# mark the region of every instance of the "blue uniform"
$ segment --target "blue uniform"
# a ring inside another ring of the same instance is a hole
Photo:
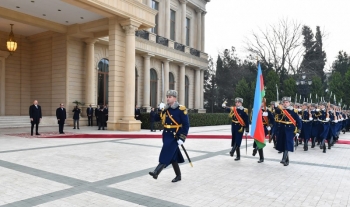
[[[241,144],[244,131],[244,128],[246,128],[246,132],[249,132],[249,122],[248,109],[241,107],[231,107],[230,116],[232,119],[231,129],[232,137],[231,145],[232,147],[235,145],[239,148]],[[238,119],[234,111],[234,108],[236,108],[236,110],[239,116],[243,121],[245,126],[241,126],[243,125],[238,121]]]
[[[291,116],[295,121],[296,123],[296,127],[292,122],[279,107],[275,107],[275,113],[280,116],[282,117],[278,120],[279,124],[280,125],[277,125],[278,129],[276,129],[278,134],[276,149],[277,150],[282,152],[286,151],[290,151],[293,152],[294,150],[294,139],[296,131],[300,130],[301,130],[302,126],[302,124],[301,120],[298,115],[294,110],[295,109],[285,109]],[[297,130],[296,129],[297,126]]]
[[[301,112],[302,125],[301,136],[304,140],[305,143],[308,143],[309,138],[311,137],[312,131],[312,120],[310,120],[310,114],[308,110],[306,109]]]
[[[174,108],[169,107],[169,108],[162,111],[160,115],[155,117],[155,121],[159,121],[161,118],[164,125],[164,129],[162,134],[163,138],[162,137],[163,145],[160,154],[159,159],[159,163],[166,165],[166,166],[174,162],[183,163],[184,159],[178,146],[177,139],[182,137],[186,137],[190,126],[186,108],[185,106],[179,105],[178,107]]]
[[[329,131],[330,126],[329,119],[327,119],[327,114],[324,108],[323,110],[319,111],[321,112],[321,116],[319,116],[319,118],[321,122],[322,127],[320,127],[321,129],[320,137],[321,141],[325,140],[327,138]]]

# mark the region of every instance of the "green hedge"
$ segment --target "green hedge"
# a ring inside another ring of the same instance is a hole
[[[231,120],[228,115],[228,113],[189,113],[188,116],[189,116],[190,124],[191,127],[204,126],[224,125],[228,125],[231,124]],[[144,129],[150,129],[150,121],[149,123],[150,114],[148,113],[141,113],[141,122],[142,120],[141,128]],[[155,126],[156,129],[160,129],[160,122],[156,122]]]

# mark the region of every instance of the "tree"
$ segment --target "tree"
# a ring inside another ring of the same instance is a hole
[[[204,72],[204,107],[209,113],[213,113],[218,111],[217,100],[217,90],[216,83],[215,70],[213,60],[210,56],[209,61],[208,68],[209,69]]]
[[[312,79],[312,83],[310,93],[311,91],[312,96],[312,98],[311,96],[313,102],[316,103],[316,102],[320,102],[320,97],[323,97],[324,95],[324,90],[322,86],[323,86],[322,82],[320,77],[316,76],[315,75]],[[316,95],[317,93],[317,97],[316,99]]]
[[[310,74],[310,73],[316,75],[322,79],[323,80],[325,79],[323,70],[325,65],[326,59],[326,54],[323,50],[323,46],[322,39],[323,36],[318,25],[316,28],[316,31],[315,40],[312,31],[308,26],[304,26],[302,30],[302,35],[303,33],[304,39],[303,45],[305,48],[304,55],[301,64],[299,72]]]
[[[247,107],[251,107],[253,104],[254,93],[255,87],[255,81],[254,81],[249,84],[246,80],[245,77],[238,82],[236,86],[235,97],[239,97],[243,98],[244,102],[244,105]]]
[[[284,84],[282,95],[283,93],[283,96],[293,97],[296,93],[296,87],[295,80],[291,77],[289,77],[289,78],[283,81],[283,86]]]
[[[350,58],[347,54],[347,53],[343,51],[339,51],[337,58],[333,63],[332,66],[333,71],[340,72],[341,75],[345,75],[346,72],[350,70]]]
[[[347,105],[348,106],[350,106],[350,96],[348,94],[347,90],[349,90],[350,86],[350,70],[348,70],[345,74],[345,79],[344,81],[343,90],[345,90],[345,96],[342,97],[343,101],[343,103]]]
[[[325,97],[326,102],[327,101],[331,101],[331,103],[334,103],[334,95],[335,95],[337,101],[340,101],[338,100],[343,99],[344,101],[345,96],[343,95],[347,94],[347,91],[345,90],[349,90],[348,88],[344,88],[344,80],[340,73],[341,72],[334,72],[331,77],[330,79],[329,86],[330,87],[329,90],[333,93],[331,94],[335,94],[330,97],[331,96]]]
[[[277,96],[276,85],[276,83],[278,88],[280,91],[280,84],[278,76],[276,72],[272,70],[271,70],[264,79],[265,85],[266,86],[265,95],[266,99],[268,102],[277,100]],[[281,98],[283,97],[278,97]]]
[[[252,40],[247,39],[246,44],[246,49],[254,55],[259,57],[262,62],[267,65],[272,65],[273,69],[280,75],[291,73],[297,73],[298,63],[301,56],[301,24],[295,21],[289,21],[288,19],[284,19],[279,21],[277,25],[271,25],[266,28],[266,31],[259,29],[258,33],[253,32],[252,36]]]

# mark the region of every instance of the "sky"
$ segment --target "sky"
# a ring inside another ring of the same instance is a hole
[[[337,55],[340,50],[350,53],[350,0],[211,0],[206,7],[207,13],[205,17],[205,52],[216,60],[217,56],[225,49],[229,49],[234,46],[239,57],[243,59],[248,55],[247,51],[244,49],[246,37],[251,38],[252,31],[258,32],[260,27],[263,31],[270,25],[276,25],[280,19],[286,19],[296,21],[311,28],[314,34],[316,33],[316,26],[320,26],[321,30],[326,36],[323,40],[323,46],[327,56],[326,69],[330,68]]]

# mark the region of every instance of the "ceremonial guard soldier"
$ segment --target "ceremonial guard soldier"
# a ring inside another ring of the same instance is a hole
[[[314,148],[316,140],[318,140],[319,142],[320,127],[320,125],[321,127],[319,118],[321,115],[320,109],[318,109],[318,104],[311,103],[311,112],[313,120],[312,121],[311,134],[312,144],[311,148]]]
[[[338,119],[337,113],[336,110],[336,105],[335,107],[332,103],[330,106],[329,114],[330,122],[330,127],[327,138],[328,148],[329,149],[331,149],[332,143],[334,138],[335,139],[337,137]]]
[[[236,161],[240,160],[240,148],[244,131],[244,127],[246,129],[245,130],[246,137],[249,131],[249,120],[248,109],[247,109],[242,106],[243,102],[242,98],[237,97],[236,99],[235,97],[235,107],[231,107],[231,110],[229,115],[232,119],[231,130],[232,135],[232,139],[231,143],[232,149],[230,152],[230,156],[233,157],[235,150],[237,154],[237,157],[235,158],[235,162]]]
[[[262,110],[262,122],[264,126],[264,130],[265,138],[267,135],[271,136],[271,131],[275,121],[274,122],[274,117],[270,110],[268,110],[266,106],[266,102],[265,98],[264,98],[261,110]],[[255,156],[258,151],[259,155],[259,159],[258,163],[264,162],[263,149],[258,149],[256,142],[254,142],[253,145],[253,154],[251,155]]]
[[[322,127],[321,126],[320,141],[321,139],[320,149],[323,149],[323,153],[326,153],[326,149],[325,140],[327,139],[329,131],[330,125],[330,115],[328,111],[328,106],[327,109],[325,107],[328,105],[326,104],[328,103],[324,102],[320,104],[321,111],[321,116],[319,117]]]
[[[280,115],[282,116],[281,120],[279,120],[280,125],[278,131],[278,139],[276,147],[276,150],[284,152],[283,153],[283,155],[281,163],[285,166],[289,165],[289,160],[288,151],[294,152],[294,137],[298,137],[302,126],[301,120],[294,110],[290,105],[290,97],[284,97],[282,98],[283,106],[281,106],[276,103],[275,104],[275,113]]]
[[[276,124],[278,122],[274,121],[277,119],[274,108],[275,102],[276,101],[271,101],[270,104],[270,108],[267,110],[270,110],[271,114],[272,114],[274,119],[273,123],[273,127],[272,125],[269,138],[269,142],[270,144],[272,140],[273,141],[274,147],[275,149],[276,145],[276,127],[277,129]]]
[[[308,107],[308,103],[304,102],[302,106],[301,116],[302,124],[301,136],[304,140],[304,151],[307,151],[308,149],[308,140],[309,140],[311,136],[312,126],[312,120],[313,120],[310,108]]]
[[[166,95],[167,97],[167,103],[162,110],[159,116],[155,116],[155,121],[159,121],[161,120],[164,125],[164,129],[162,135],[163,145],[160,154],[159,159],[159,163],[154,171],[149,173],[155,180],[162,170],[170,164],[172,164],[174,170],[176,175],[172,182],[176,182],[181,180],[181,172],[178,163],[183,163],[184,159],[178,146],[184,144],[189,128],[189,119],[187,113],[186,106],[180,105],[177,101],[177,97],[178,93],[174,90],[169,90]]]

